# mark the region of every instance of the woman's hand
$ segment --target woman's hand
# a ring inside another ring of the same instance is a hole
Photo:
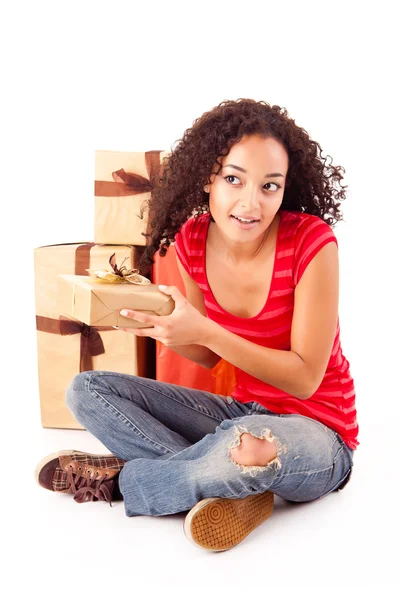
[[[149,337],[158,340],[166,346],[172,346],[196,344],[203,344],[202,339],[208,323],[208,319],[203,315],[192,305],[188,301],[179,290],[176,286],[163,286],[163,293],[170,295],[175,302],[175,307],[173,311],[170,315],[162,316],[151,315],[128,309],[122,309],[119,313],[128,318],[154,326],[151,328],[123,328],[119,327],[118,329],[135,335],[139,337]]]

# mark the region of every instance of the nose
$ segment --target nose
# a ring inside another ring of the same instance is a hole
[[[241,193],[240,203],[241,207],[245,208],[246,212],[250,212],[256,209],[258,209],[260,202],[259,194],[259,190],[257,186],[248,186],[246,190]]]

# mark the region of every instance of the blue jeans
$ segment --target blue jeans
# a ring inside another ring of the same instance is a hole
[[[123,497],[127,516],[147,515],[158,516],[188,511],[201,499],[210,497],[241,498],[268,490],[289,501],[302,502],[314,500],[346,485],[349,480],[353,464],[353,453],[336,432],[315,420],[298,414],[275,414],[256,402],[243,404],[230,397],[132,375],[106,371],[86,371],[75,376],[66,392],[66,402],[74,417],[116,456],[127,461],[120,473],[119,484]],[[277,457],[264,466],[241,465],[230,457],[230,449],[239,445],[242,432],[274,442],[277,450]]]

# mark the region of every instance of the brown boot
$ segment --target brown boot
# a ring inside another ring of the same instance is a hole
[[[119,474],[126,461],[118,458],[111,454],[93,454],[72,450],[63,450],[47,456],[36,466],[35,477],[38,484],[42,487],[51,491],[74,494],[74,499],[78,504],[89,500],[93,501],[103,500],[111,503],[111,500],[123,499],[117,483]]]

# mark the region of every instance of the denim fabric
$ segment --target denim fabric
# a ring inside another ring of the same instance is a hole
[[[76,375],[66,392],[66,403],[77,421],[103,443],[112,454],[127,461],[120,474],[119,482],[127,516],[145,515],[160,516],[190,510],[200,499],[214,497],[241,498],[269,490],[288,501],[301,502],[314,500],[348,484],[353,464],[353,453],[336,432],[315,420],[298,414],[275,414],[256,402],[240,403],[230,396],[224,396],[132,375],[106,371],[87,371]],[[264,466],[246,466],[234,461],[230,455],[230,449],[240,444],[240,435],[245,432],[275,442],[277,457]]]

